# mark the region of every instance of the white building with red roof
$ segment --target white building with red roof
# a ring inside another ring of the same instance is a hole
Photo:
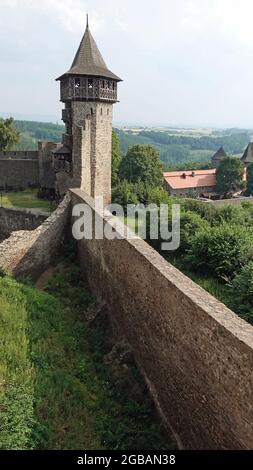
[[[209,197],[213,194],[216,194],[216,169],[209,169],[207,170],[176,171],[170,172],[164,172],[164,178],[165,186],[168,191],[171,195],[184,196],[189,195],[193,196],[194,195],[204,197]]]

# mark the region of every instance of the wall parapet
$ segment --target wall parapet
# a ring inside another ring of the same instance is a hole
[[[0,240],[10,236],[12,232],[22,230],[33,230],[43,223],[50,214],[48,213],[44,213],[39,211],[35,212],[24,209],[12,208],[8,208],[0,207]]]
[[[138,238],[128,240],[124,238],[113,240],[79,240],[79,253],[81,265],[86,274],[92,291],[107,302],[113,324],[124,334],[131,345],[137,362],[146,380],[152,396],[168,428],[172,428],[176,437],[182,447],[192,449],[251,449],[253,445],[253,404],[252,400],[253,378],[253,327],[240,318],[225,306],[167,262],[144,241]],[[110,223],[107,218],[96,212],[93,199],[80,190],[71,190],[72,205],[82,203],[88,204],[94,214],[103,219],[103,223]],[[124,233],[124,224],[119,233]]]
[[[70,211],[70,196],[67,194],[63,201],[53,213],[38,227],[34,230],[30,231],[19,231],[13,232],[9,238],[0,243],[0,267],[7,272],[12,274],[16,277],[31,277],[35,279],[46,269],[49,267],[57,252],[69,223]]]

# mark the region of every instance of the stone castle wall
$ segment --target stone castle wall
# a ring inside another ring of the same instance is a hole
[[[35,214],[31,212],[25,210],[21,210],[9,208],[4,208],[0,207],[0,241],[10,236],[12,232],[16,231],[25,230],[34,230],[44,222],[48,215],[39,214]]]
[[[61,144],[53,142],[38,141],[38,151],[0,151],[0,189],[17,190],[26,189],[30,187],[38,188],[44,175],[48,170],[51,164],[52,151],[57,149]]]
[[[243,202],[253,203],[253,197],[246,197],[240,196],[242,197],[228,199],[218,200],[211,200],[206,202],[209,203],[210,203],[218,207],[224,206],[227,205],[239,205]]]
[[[39,187],[39,171],[38,160],[34,159],[18,159],[13,158],[7,159],[0,158],[0,188],[3,189],[16,190],[20,190],[25,189],[31,187]]]
[[[131,345],[137,362],[147,382],[151,394],[168,429],[172,428],[179,444],[182,448],[201,449],[251,449],[253,445],[252,393],[253,385],[253,328],[162,258],[157,252],[141,239],[128,240],[124,238],[120,240],[80,240],[79,245],[79,253],[82,269],[86,274],[91,288],[96,296],[105,299],[109,307],[112,321],[119,334],[124,334]],[[72,204],[87,203],[95,215],[94,201],[80,190],[73,190],[72,195]],[[107,219],[98,214],[98,218],[105,224]]]
[[[0,151],[0,160],[3,159],[22,159],[20,160],[29,159],[33,159],[38,160],[38,152],[37,150],[33,151],[27,151],[23,150],[25,151]]]
[[[71,103],[73,146],[73,154],[74,186],[80,187],[93,197],[98,196],[103,196],[105,204],[109,204],[111,200],[111,163],[112,141],[112,119],[113,107],[111,103],[81,102],[76,101]]]
[[[31,231],[19,231],[12,233],[9,238],[0,243],[0,268],[1,268],[17,277],[31,277],[35,279],[46,269],[50,266],[50,263],[54,260],[62,241],[70,221],[70,199],[68,194],[52,215],[44,221],[42,225]]]

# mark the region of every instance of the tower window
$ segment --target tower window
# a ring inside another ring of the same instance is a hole
[[[91,115],[93,115],[93,108],[91,108]]]
[[[88,79],[88,88],[91,89],[93,88],[93,79]]]
[[[102,83],[102,88],[105,88],[105,80],[103,80]]]
[[[109,115],[109,107],[107,110],[107,115]]]
[[[80,78],[75,78],[75,88],[79,88],[81,86],[81,82]]]
[[[101,107],[101,116],[103,113],[103,109]]]

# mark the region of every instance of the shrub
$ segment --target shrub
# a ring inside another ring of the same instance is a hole
[[[223,222],[226,222],[239,225],[243,225],[249,222],[249,220],[251,224],[250,215],[240,206],[236,206],[226,205],[224,206],[216,209],[216,213],[212,221],[213,224],[217,225]]]
[[[195,236],[191,239],[191,246],[188,253],[187,258],[194,270],[201,270],[220,277],[231,277],[240,271],[241,268],[248,260],[253,258],[253,251],[252,247],[253,235],[252,230],[246,227],[224,223],[220,225],[198,231]]]
[[[211,203],[208,203],[191,199],[184,199],[181,204],[182,208],[186,211],[190,211],[195,212],[201,216],[203,218],[210,222],[215,218],[217,210],[216,209]]]
[[[199,230],[203,229],[206,231],[211,227],[207,220],[203,219],[199,214],[191,211],[181,212],[180,227],[180,251],[184,251],[188,248],[190,248],[192,239],[196,234]]]

